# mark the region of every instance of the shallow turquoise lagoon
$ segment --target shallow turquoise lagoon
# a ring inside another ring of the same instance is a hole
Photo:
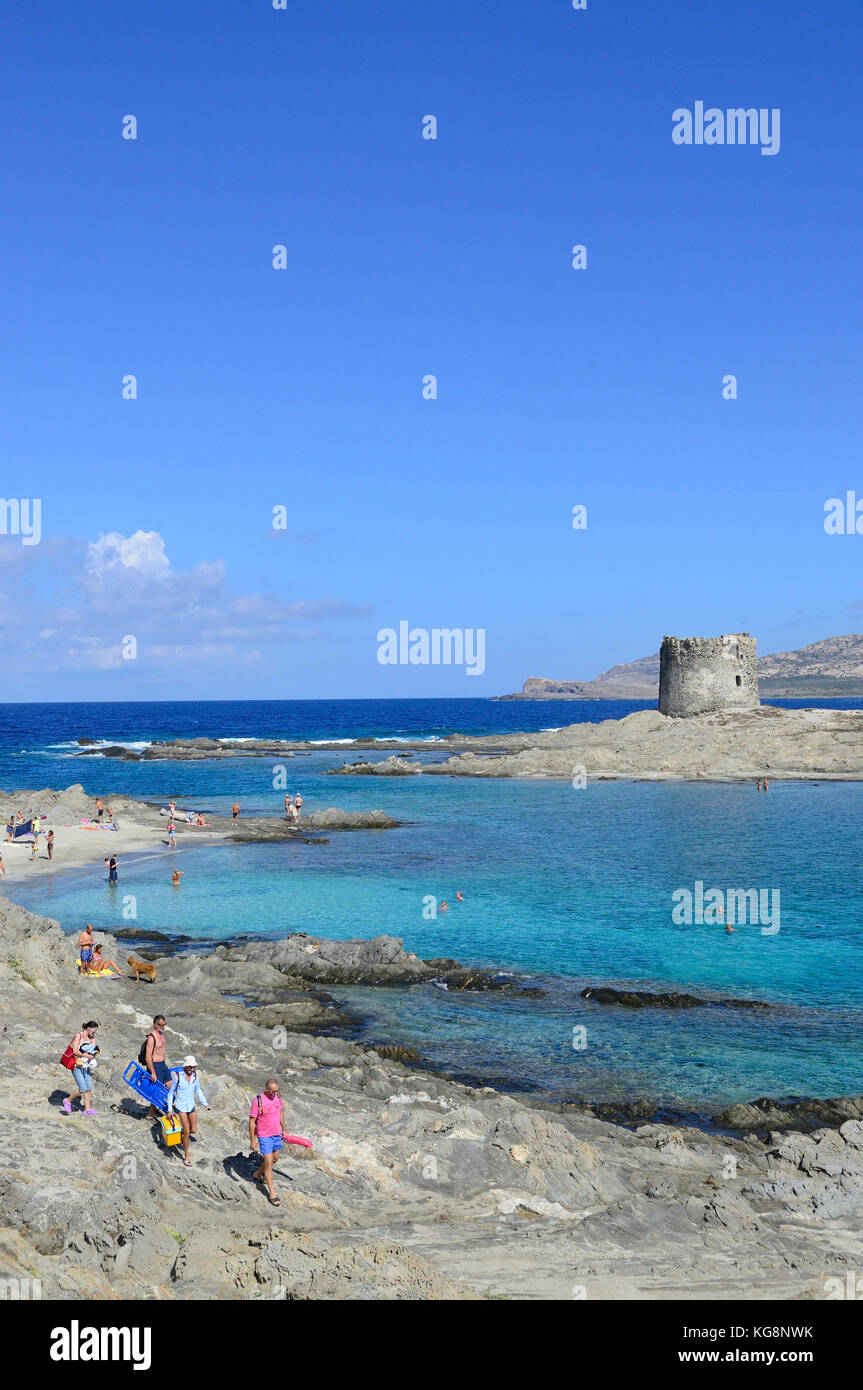
[[[100,866],[28,885],[10,885],[9,896],[76,929],[84,919],[106,929],[121,926],[124,895],[135,895],[138,926],[224,940],[296,930],[337,937],[395,934],[410,950],[534,976],[548,993],[541,1001],[450,993],[434,985],[416,989],[335,991],[364,1017],[359,1037],[410,1042],[431,1065],[490,1084],[526,1088],[563,1098],[643,1099],[697,1111],[766,1094],[824,1096],[863,1092],[863,889],[859,846],[863,785],[773,783],[767,796],[748,785],[596,782],[579,791],[566,784],[326,777],[341,758],[296,759],[296,784],[308,806],[379,806],[406,823],[395,831],[333,834],[328,845],[242,845],[147,856],[121,864],[119,885],[110,889]],[[730,937],[720,925],[674,925],[671,894],[700,880],[706,887],[780,890],[780,932],[765,936],[758,925],[743,925]],[[270,765],[250,759],[228,764],[141,765],[182,796],[191,787],[193,804],[221,807],[238,787],[250,811],[272,811],[284,794],[272,790]],[[768,1000],[771,1012],[714,1009],[633,1011],[593,1004],[579,996],[585,984],[623,984]],[[451,909],[429,920],[430,898],[446,899]],[[587,1027],[586,1047],[573,1049],[573,1028]],[[174,862],[186,872],[179,890],[168,881]]]

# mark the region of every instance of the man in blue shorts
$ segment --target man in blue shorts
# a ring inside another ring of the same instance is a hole
[[[279,1206],[281,1201],[275,1194],[273,1183],[273,1169],[282,1148],[283,1138],[287,1138],[283,1106],[279,1093],[279,1082],[272,1076],[267,1082],[263,1092],[256,1096],[252,1103],[249,1119],[249,1133],[252,1152],[259,1152],[262,1161],[253,1175],[254,1179],[266,1183],[269,1200],[272,1205]]]
[[[153,1027],[144,1044],[144,1064],[152,1081],[160,1082],[167,1088],[171,1088],[172,1074],[167,1062],[165,1033],[166,1021],[164,1016],[158,1015],[153,1018]],[[158,1112],[151,1104],[147,1118],[154,1118]]]

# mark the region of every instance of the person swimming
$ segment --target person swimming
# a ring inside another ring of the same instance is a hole
[[[439,911],[444,912],[448,910],[448,905],[444,899],[440,904]]]
[[[456,896],[456,902],[464,902],[465,900],[463,896],[460,891],[457,891]]]

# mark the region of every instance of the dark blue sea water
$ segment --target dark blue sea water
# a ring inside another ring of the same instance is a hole
[[[530,977],[548,991],[542,1001],[450,993],[438,987],[337,992],[367,1019],[362,1037],[411,1042],[433,1066],[487,1082],[594,1100],[639,1099],[700,1111],[765,1094],[824,1096],[863,1092],[863,891],[859,837],[863,784],[773,783],[767,797],[747,785],[599,782],[577,791],[567,783],[327,777],[345,755],[321,752],[287,761],[290,792],[301,791],[307,806],[382,807],[405,824],[393,832],[334,834],[326,847],[285,844],[201,848],[182,852],[183,888],[171,887],[165,856],[147,856],[121,866],[121,882],[112,890],[99,866],[8,888],[9,896],[76,929],[84,919],[104,928],[120,926],[124,895],[134,895],[139,926],[222,940],[297,930],[339,937],[393,933],[423,956],[445,955]],[[34,787],[82,782],[92,794],[118,792],[155,799],[176,795],[181,805],[224,810],[236,794],[247,813],[279,812],[285,791],[274,787],[272,759],[138,764],[75,756],[74,742],[80,735],[128,743],[193,734],[331,739],[539,729],[626,713],[641,705],[473,701],[0,706],[0,785]],[[720,926],[673,923],[671,894],[700,880],[707,886],[779,889],[782,926],[773,936],[747,924],[729,937]],[[717,1009],[628,1011],[585,1002],[579,990],[600,982],[769,1000],[769,1013]],[[573,1048],[573,1028],[586,1028],[586,1047]],[[430,917],[430,898],[452,906]]]

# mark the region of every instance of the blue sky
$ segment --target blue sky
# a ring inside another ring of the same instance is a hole
[[[532,674],[577,679],[656,650],[661,637],[750,629],[765,654],[861,627],[863,536],[825,536],[824,501],[863,485],[859,415],[861,267],[859,61],[863,8],[855,1],[590,0],[582,13],[567,0],[289,1],[284,12],[261,0],[184,5],[7,7],[2,62],[2,496],[42,498],[41,544],[0,536],[0,616],[5,700],[480,695],[516,690]],[[486,672],[378,664],[377,631],[403,620],[416,627],[485,628]],[[696,103],[781,109],[781,150],[674,145],[671,112]],[[587,245],[588,269],[572,270],[570,247]],[[272,531],[272,508],[287,507],[288,531]],[[576,503],[588,506],[587,531],[572,531]],[[137,375],[138,400],[122,400],[125,374]],[[738,400],[722,399],[725,374],[738,376]],[[138,637],[137,660],[119,657],[125,635]],[[288,247],[288,269],[272,269],[273,245]],[[438,117],[438,140],[421,139],[426,114]],[[423,376],[437,376],[438,399],[422,399]],[[126,114],[138,118],[138,140],[121,137]]]

